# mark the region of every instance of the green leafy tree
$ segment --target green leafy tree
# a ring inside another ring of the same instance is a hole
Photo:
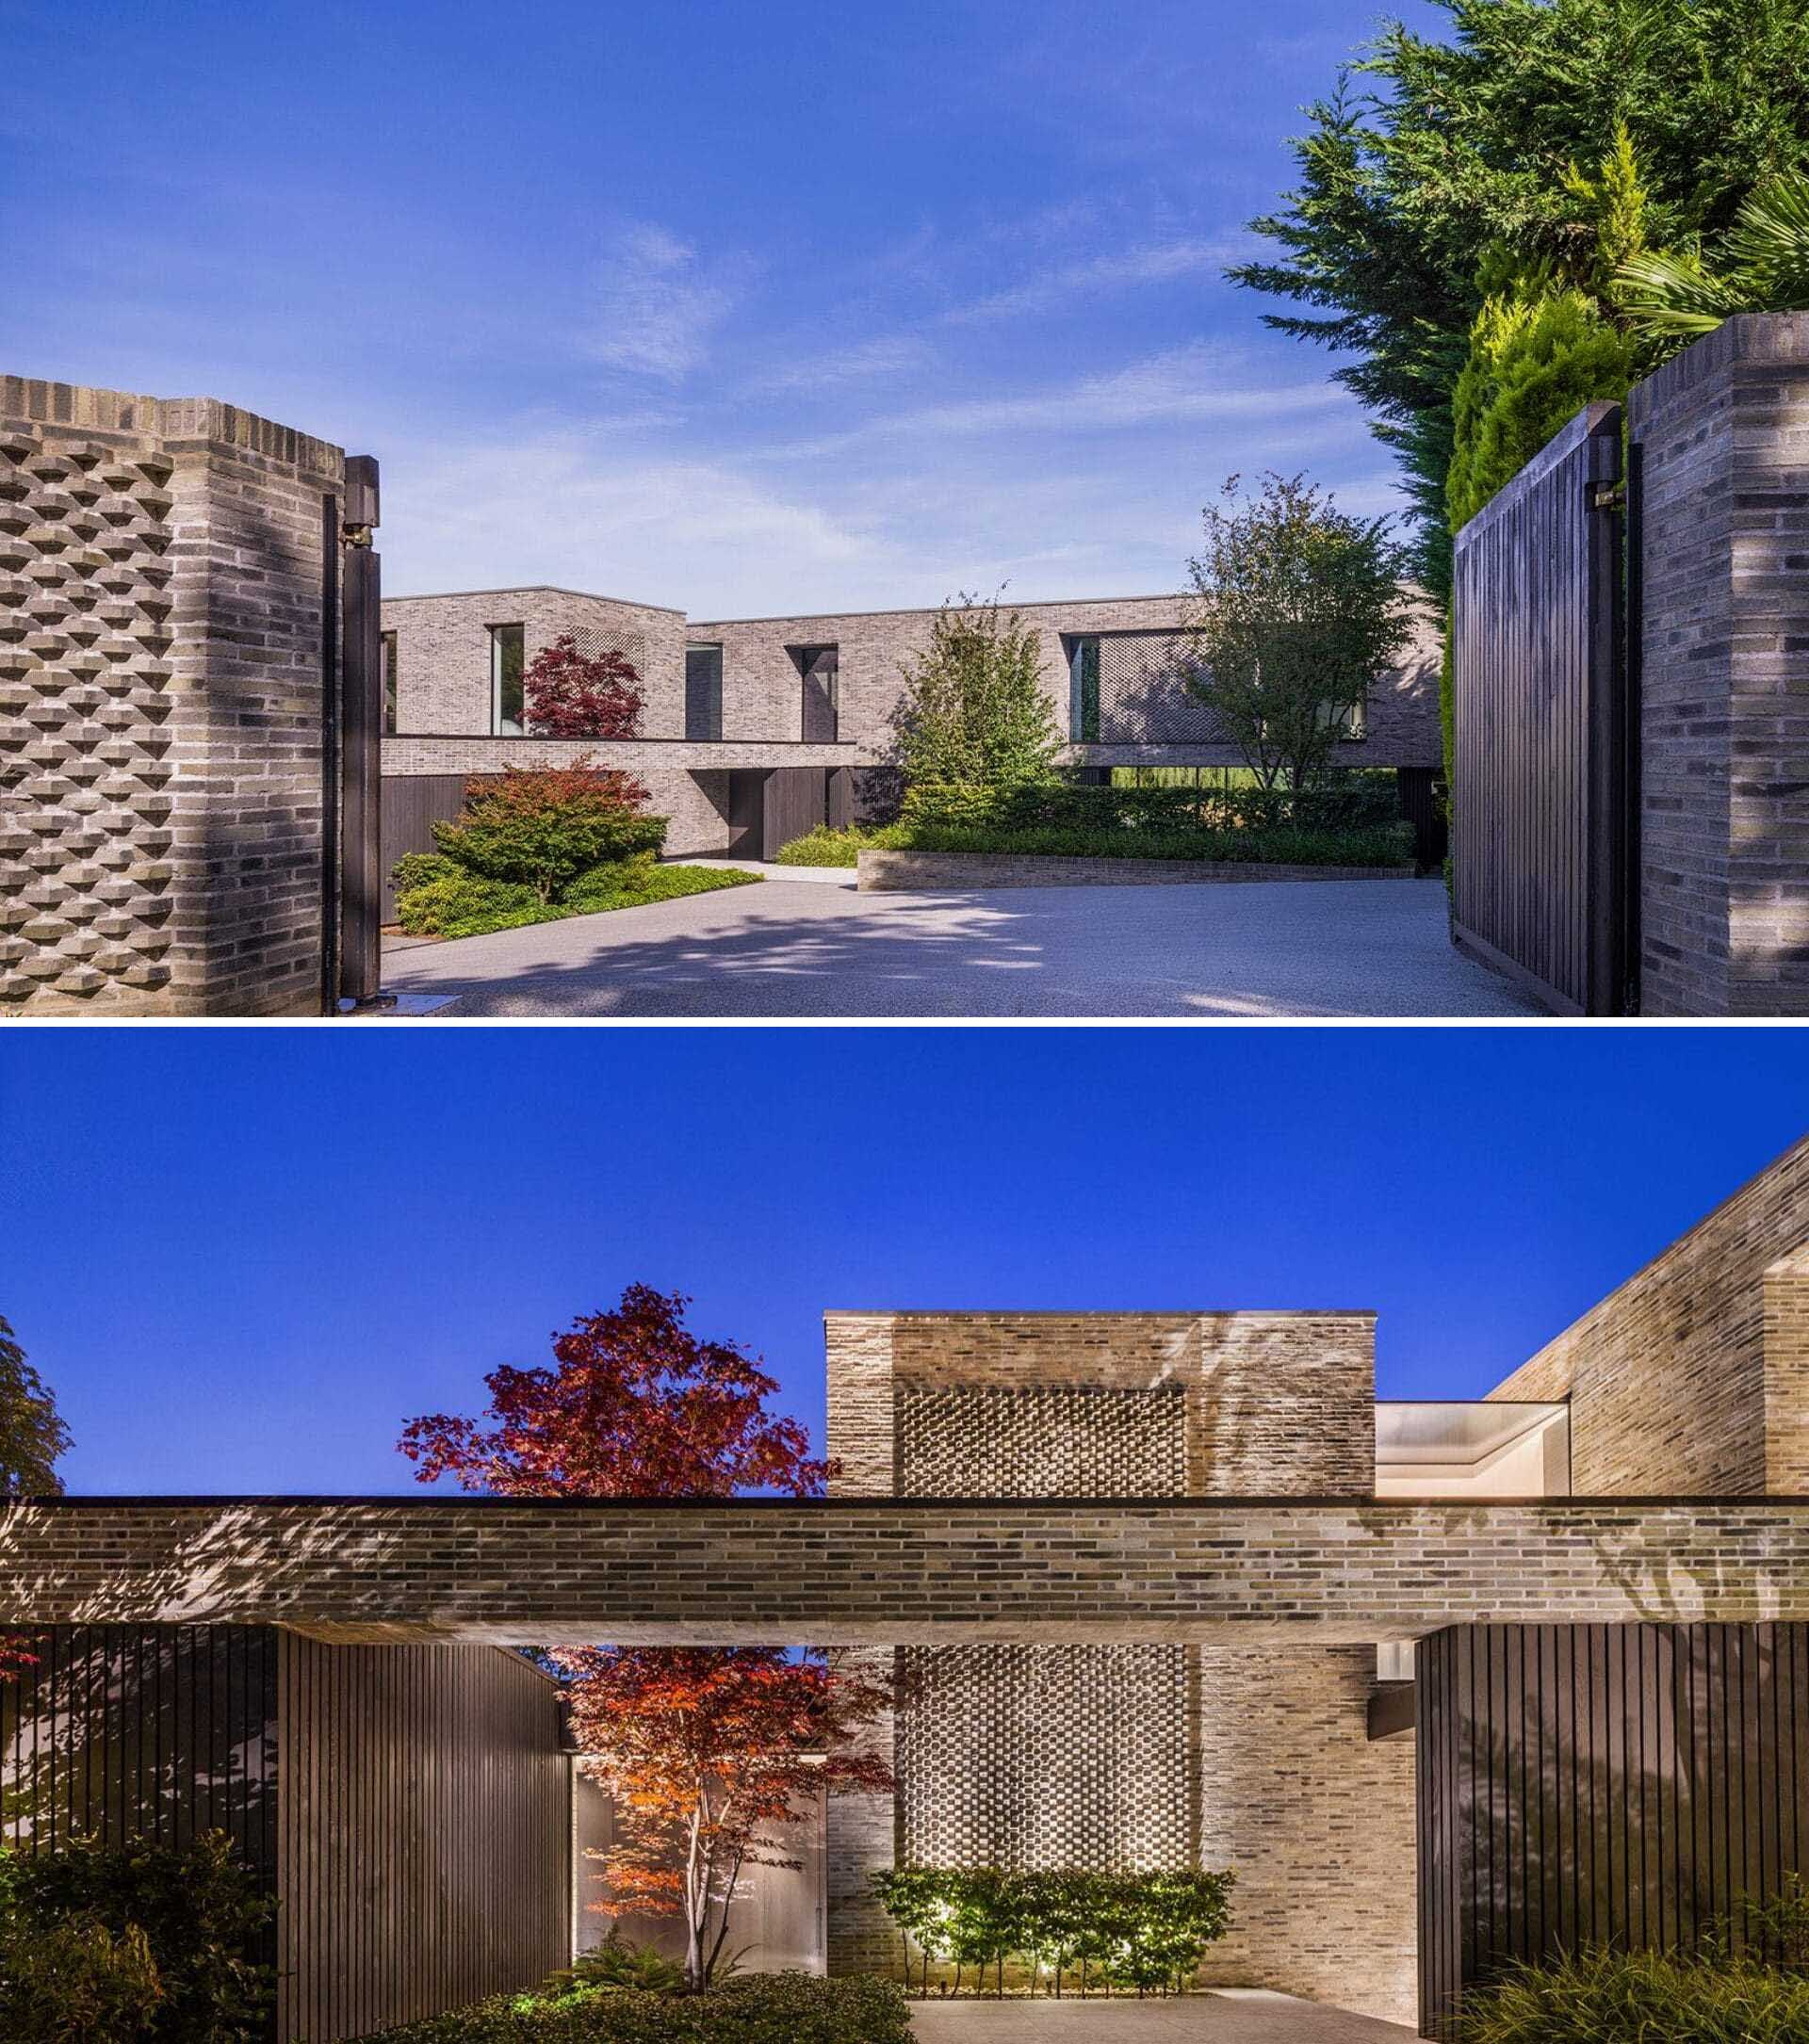
[[[1477,276],[1486,250],[1504,244],[1528,272],[1541,264],[1572,282],[1578,260],[1591,261],[1603,231],[1599,200],[1578,187],[1572,166],[1603,161],[1623,128],[1638,143],[1649,247],[1719,246],[1752,189],[1781,173],[1809,169],[1809,12],[1801,0],[1438,0],[1451,18],[1449,39],[1436,40],[1393,23],[1361,52],[1331,94],[1308,107],[1308,131],[1293,144],[1299,178],[1277,209],[1251,223],[1275,251],[1230,271],[1240,284],[1291,300],[1296,309],[1266,316],[1270,324],[1349,355],[1335,374],[1368,408],[1377,435],[1395,449],[1423,527],[1420,576],[1440,602],[1450,590],[1446,472],[1452,454],[1451,401],[1487,292]]]
[[[53,1395],[26,1358],[9,1322],[0,1315],[0,1496],[58,1495],[64,1488],[54,1466],[72,1445],[70,1432],[58,1415]]]
[[[893,757],[905,784],[1007,787],[1050,779],[1062,741],[1042,685],[1036,635],[1017,611],[1002,612],[998,596],[986,601],[964,592],[940,607],[928,648],[903,665],[904,690],[893,716]]]
[[[1189,563],[1197,608],[1188,627],[1187,686],[1210,709],[1266,790],[1281,785],[1304,790],[1323,776],[1349,716],[1412,635],[1411,605],[1402,586],[1408,552],[1388,536],[1388,520],[1364,520],[1338,511],[1330,496],[1304,480],[1270,473],[1253,497],[1241,496],[1239,477],[1229,478],[1218,504],[1205,508],[1205,551]]]

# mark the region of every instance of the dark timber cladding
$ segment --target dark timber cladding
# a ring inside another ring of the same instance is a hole
[[[464,774],[384,776],[381,783],[382,884],[382,916],[386,922],[394,916],[397,892],[392,872],[397,861],[406,854],[437,851],[432,826],[436,821],[451,821],[464,807],[464,792],[474,777]]]
[[[283,1978],[279,2037],[325,2044],[532,1983],[568,1960],[571,1885],[569,1762],[561,1751],[555,1686],[514,1654],[441,1647],[331,1648],[285,1635],[280,1664],[279,1933]]]
[[[205,1830],[224,1829],[279,1907],[265,1954],[281,1971],[275,2038],[325,2044],[533,1982],[567,1960],[570,1930],[570,1805],[554,1685],[516,1655],[480,1646],[323,1647],[265,1626],[53,1627],[32,1634],[36,1663],[0,1690],[0,1841],[23,1853],[53,1848],[82,1830],[112,1841],[141,1835],[179,1847]]]
[[[1455,2039],[1464,1994],[1512,1962],[1609,1939],[1635,1949],[1691,1945],[1722,1918],[1739,1918],[1743,1899],[1777,1894],[1786,1873],[1809,1870],[1809,1628],[1801,1624],[1452,1628],[1420,1642],[1417,1673],[1421,2034]]]
[[[1457,537],[1453,592],[1455,751],[1452,782],[1455,923],[1459,941],[1563,1014],[1612,1014],[1627,1010],[1627,727],[1621,624],[1620,406],[1594,402],[1578,414]]]

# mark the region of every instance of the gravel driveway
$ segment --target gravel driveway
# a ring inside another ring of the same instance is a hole
[[[471,1016],[770,1017],[1032,1017],[1511,1016],[1538,1013],[1517,991],[1448,944],[1444,890],[1437,879],[1001,890],[938,894],[856,893],[851,876],[775,868],[761,884],[445,943],[403,943],[386,952],[384,984],[415,1007],[454,996],[442,1014]]]

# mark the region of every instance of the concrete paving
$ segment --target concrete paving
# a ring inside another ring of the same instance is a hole
[[[1031,1017],[1514,1016],[1538,1013],[1522,995],[1448,944],[1444,890],[1438,880],[1017,889],[936,894],[857,894],[846,870],[801,875],[771,867],[762,884],[444,943],[394,948],[385,953],[385,989],[404,995],[452,998],[438,1014],[450,1016],[781,1017]]]
[[[1415,2034],[1410,2029],[1281,1995],[1251,1992],[1150,2001],[1047,2000],[913,2004],[915,2036],[921,2044],[1401,2044]]]

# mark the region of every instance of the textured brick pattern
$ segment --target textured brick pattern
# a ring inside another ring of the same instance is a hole
[[[906,1382],[898,1386],[896,1420],[901,1460],[900,1495],[921,1497],[1151,1497],[1182,1495],[1186,1471],[1186,1399],[1179,1384],[1147,1391],[1068,1385],[1013,1387],[957,1386],[943,1389]]]
[[[898,1653],[897,1762],[900,1857],[909,1865],[1142,1871],[1189,1865],[1194,1854],[1190,1803],[1188,1649],[1165,1644],[1044,1647],[1006,1646],[949,1649],[906,1647]]]
[[[1164,632],[1123,632],[1100,636],[1099,664],[1099,741],[1105,745],[1192,744],[1219,747],[1227,742],[1219,718],[1186,686],[1185,641]]]
[[[340,449],[211,399],[170,399],[0,378],[0,1013],[305,1014],[320,1008],[324,901],[322,648],[326,505],[344,477]]]
[[[1414,2021],[1415,1900],[1414,1748],[1411,1739],[1369,1743],[1364,1713],[1374,1676],[1374,1652],[1361,1648],[1198,1648],[1200,1861],[1237,1870],[1232,1930],[1210,1954],[1201,1977],[1221,1985],[1256,1983],[1400,2022]]]
[[[62,1006],[109,992],[139,999],[170,984],[172,770],[170,757],[172,498],[167,489],[173,466],[155,437],[49,435],[35,422],[0,432],[0,869],[18,877],[0,910],[0,1005]]]
[[[1809,1377],[1799,1303],[1801,1280],[1786,1266],[1773,1282],[1767,1273],[1809,1245],[1809,1139],[1804,1139],[1527,1361],[1490,1395],[1498,1399],[1570,1400],[1573,1489],[1582,1496],[1703,1494],[1727,1496],[1809,1492]]]
[[[1641,696],[1641,1010],[1652,1015],[1809,1014],[1809,315],[1734,317],[1636,387],[1629,399],[1630,434],[1642,464],[1644,558]]]

